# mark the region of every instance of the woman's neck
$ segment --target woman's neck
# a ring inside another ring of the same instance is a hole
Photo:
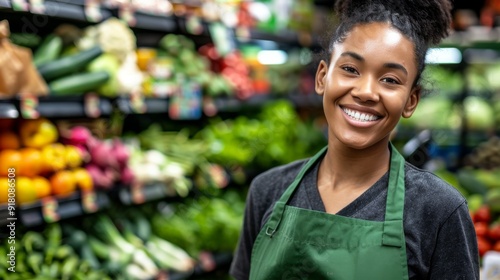
[[[367,189],[389,170],[390,154],[389,146],[387,141],[383,141],[371,147],[362,150],[350,148],[339,142],[329,141],[328,150],[320,166],[320,171],[318,177],[318,185],[326,186],[329,188],[340,190],[341,189]]]

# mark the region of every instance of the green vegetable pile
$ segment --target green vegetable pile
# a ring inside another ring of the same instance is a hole
[[[52,279],[59,279],[103,280],[110,279],[102,269],[96,267],[71,246],[63,242],[62,230],[59,224],[51,224],[42,232],[29,231],[23,234],[21,238],[17,239],[15,243],[8,243],[6,238],[0,247],[0,279],[20,280],[33,279],[47,280]],[[11,246],[15,246],[15,272],[7,270],[10,265],[7,259]]]
[[[153,234],[149,220],[137,211],[129,211],[126,215],[119,212],[102,214],[85,219],[83,227],[71,226],[66,227],[67,242],[78,251],[95,267],[101,269],[114,279],[154,279],[162,270],[185,272],[192,271],[195,264],[194,260],[182,249],[163,239]]]
[[[209,161],[227,166],[237,166],[257,168],[268,168],[310,156],[326,144],[326,139],[319,129],[301,119],[290,102],[283,100],[266,103],[258,115],[254,118],[243,116],[228,120],[215,119],[196,136],[208,142],[209,149],[207,157]]]
[[[219,197],[205,197],[180,203],[173,205],[167,213],[156,213],[152,219],[153,231],[156,235],[171,242],[176,245],[184,249],[191,255],[198,255],[201,251],[220,252],[228,252],[232,253],[236,247],[241,229],[243,219],[244,201],[236,192],[227,191],[225,194]]]

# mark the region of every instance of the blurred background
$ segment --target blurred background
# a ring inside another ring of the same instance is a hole
[[[326,144],[326,127],[321,98],[314,93],[314,78],[318,54],[330,22],[335,22],[334,1],[290,0],[233,1],[211,0],[0,0],[0,254],[0,279],[229,279],[228,270],[241,228],[246,194],[251,180],[266,169],[313,155]],[[402,120],[393,134],[392,141],[408,161],[445,179],[467,198],[476,229],[481,256],[500,250],[500,226],[497,222],[500,210],[500,0],[468,1],[454,1],[452,35],[428,52],[424,84],[427,92],[413,117]]]

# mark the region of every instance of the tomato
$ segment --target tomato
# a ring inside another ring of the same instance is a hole
[[[500,241],[496,241],[493,246],[492,249],[493,250],[499,252],[500,252]]]
[[[489,231],[489,227],[487,223],[483,222],[477,222],[473,224],[476,232],[477,237],[487,237]]]
[[[500,225],[499,223],[495,223],[489,227],[488,236],[491,239],[495,241],[500,240]]]
[[[479,254],[481,257],[487,252],[491,250],[493,248],[491,243],[485,238],[481,237],[477,237],[478,248]]]
[[[491,213],[490,209],[487,205],[483,205],[476,211],[474,215],[475,217],[475,221],[480,222],[484,222],[489,223],[491,220]]]

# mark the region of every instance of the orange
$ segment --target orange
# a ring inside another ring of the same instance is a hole
[[[0,150],[7,149],[19,149],[21,145],[20,142],[18,135],[11,131],[2,131],[4,132],[0,132]]]
[[[48,179],[44,177],[39,176],[35,176],[37,177],[32,178],[33,185],[34,185],[37,196],[39,199],[50,195],[51,193],[51,185]]]
[[[37,200],[37,194],[34,186],[31,179],[27,177],[16,177],[16,187],[15,185],[16,193],[16,203],[20,205],[29,203],[33,202]]]
[[[10,174],[16,174],[18,171],[22,162],[21,154],[18,150],[6,149],[8,150],[4,150],[0,151],[0,176],[7,176]]]
[[[76,181],[72,172],[68,170],[63,170],[57,172],[50,177],[50,179],[52,194],[57,195],[67,195],[73,193],[76,189]]]
[[[20,150],[20,152],[22,161],[18,173],[21,176],[33,177],[39,175],[42,170],[43,165],[43,161],[41,151],[37,149],[33,148],[24,148]]]
[[[80,190],[91,190],[94,188],[94,184],[91,176],[89,172],[84,168],[78,168],[73,170],[73,175],[75,179],[77,186]]]

